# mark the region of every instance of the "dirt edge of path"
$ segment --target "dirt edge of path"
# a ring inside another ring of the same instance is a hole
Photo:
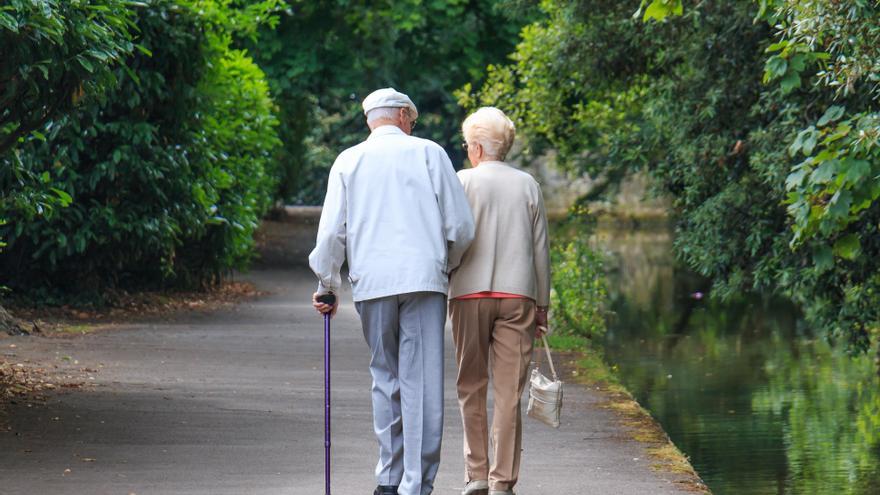
[[[254,284],[246,281],[227,280],[213,287],[200,291],[171,290],[159,291],[125,292],[121,291],[108,294],[106,304],[98,307],[92,305],[80,306],[69,305],[55,306],[38,306],[6,302],[6,308],[27,327],[29,334],[36,334],[48,337],[61,337],[82,335],[121,324],[141,323],[153,320],[170,318],[194,312],[208,313],[268,294],[264,291],[258,290]],[[0,333],[0,344],[6,335]]]
[[[72,360],[63,362],[44,360],[37,361],[17,358],[16,350],[21,338],[50,339],[69,339],[103,331],[111,331],[123,325],[179,317],[197,313],[209,313],[269,294],[256,288],[253,283],[230,280],[204,291],[150,291],[114,294],[108,305],[100,308],[69,306],[43,307],[9,304],[5,306],[21,323],[25,331],[12,334],[0,331],[0,432],[8,432],[11,428],[5,420],[11,407],[42,407],[47,403],[48,394],[89,387],[101,366]]]

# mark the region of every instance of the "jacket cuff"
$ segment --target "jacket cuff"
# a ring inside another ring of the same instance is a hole
[[[320,294],[334,293],[336,292],[332,287],[328,287],[324,285],[322,281],[319,280],[318,283],[317,293]]]

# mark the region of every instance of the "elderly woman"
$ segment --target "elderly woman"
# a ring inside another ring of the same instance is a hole
[[[526,380],[534,339],[538,332],[546,331],[550,286],[549,254],[546,216],[540,187],[532,176],[503,162],[514,140],[515,128],[510,119],[496,107],[485,107],[468,116],[462,127],[468,157],[473,167],[458,173],[473,213],[476,226],[476,236],[450,280],[450,311],[458,369],[457,388],[464,429],[464,453],[466,468],[466,484],[462,495],[494,495],[513,494],[519,471],[522,433],[520,400]],[[491,366],[494,403],[492,434],[493,456],[490,464],[487,416],[487,394]]]

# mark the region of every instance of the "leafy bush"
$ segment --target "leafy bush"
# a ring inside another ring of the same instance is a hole
[[[228,2],[182,2],[155,0],[138,9],[136,22],[143,50],[126,59],[126,68],[114,71],[119,86],[102,101],[83,105],[73,117],[47,125],[45,142],[30,141],[17,152],[28,174],[51,177],[52,186],[73,198],[69,207],[38,223],[14,211],[7,212],[9,221],[0,231],[9,244],[0,257],[0,269],[12,287],[41,297],[55,292],[92,298],[108,287],[197,286],[215,282],[223,273],[248,261],[252,234],[274,186],[268,163],[278,143],[273,107],[261,71],[241,52],[230,50],[230,36],[219,14]],[[3,175],[0,179],[4,194],[19,187],[15,177]]]
[[[560,246],[554,245],[551,253],[552,265],[552,279],[551,306],[557,331],[561,334],[568,334],[591,338],[604,336],[606,328],[606,311],[607,293],[606,278],[601,256],[587,245],[584,240],[576,240],[564,241]]]
[[[10,0],[0,7],[0,46],[3,56],[0,60],[0,156],[4,155],[22,138],[73,107],[84,96],[94,96],[115,81],[110,65],[133,51],[129,31],[133,29],[131,8],[137,3],[123,0],[97,0],[86,2],[51,0]]]
[[[179,252],[178,265],[186,268],[196,278],[211,273],[215,278],[221,276],[223,270],[240,265],[251,258],[254,233],[262,216],[272,204],[273,192],[279,177],[275,152],[280,143],[276,130],[278,122],[273,112],[275,108],[262,72],[242,50],[228,50],[199,85],[198,93],[203,100],[204,112],[197,115],[198,123],[195,129],[195,138],[199,151],[192,162],[201,180],[192,185],[192,192],[200,207],[211,215],[204,222],[204,234],[190,238]]]
[[[131,53],[134,46],[131,40],[133,2],[118,0],[97,0],[87,3],[79,2],[11,0],[0,8],[0,91],[0,192],[0,225],[7,223],[5,217],[14,212],[30,221],[51,213],[54,207],[67,205],[70,201],[69,195],[52,186],[49,173],[35,174],[23,167],[16,148],[27,139],[46,139],[38,130],[71,110],[78,102],[96,97],[116,82],[112,66]],[[6,245],[0,236],[0,249]]]

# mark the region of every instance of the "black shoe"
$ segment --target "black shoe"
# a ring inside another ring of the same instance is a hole
[[[397,495],[398,486],[388,486],[378,485],[373,494],[374,495]]]

